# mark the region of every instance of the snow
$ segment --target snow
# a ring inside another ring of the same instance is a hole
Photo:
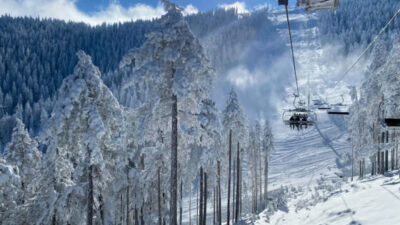
[[[305,200],[312,201],[311,192],[315,195],[316,191],[305,191],[297,193],[288,203],[288,211],[277,211],[270,219],[269,223],[265,222],[267,219],[263,217],[263,213],[260,214],[260,219],[254,223],[255,225],[271,224],[289,225],[294,224],[305,224],[309,225],[326,224],[344,225],[353,224],[371,225],[378,224],[397,224],[399,220],[398,208],[400,207],[400,190],[398,185],[400,181],[396,171],[383,176],[374,176],[352,182],[346,182],[337,189],[329,192],[328,191],[318,190],[320,194],[324,193],[326,197],[315,203],[315,205],[299,209],[296,207],[300,202]]]
[[[202,47],[182,18],[176,5],[165,1],[170,12],[160,20],[162,29],[148,35],[148,39],[141,48],[130,51],[124,58],[115,74],[120,74],[124,78],[122,91],[115,86],[111,92],[104,84],[99,70],[84,52],[78,52],[79,61],[72,75],[65,79],[56,99],[53,113],[41,135],[46,142],[47,152],[42,159],[39,179],[31,182],[41,187],[32,199],[30,213],[35,214],[30,219],[45,223],[55,220],[59,223],[84,224],[88,208],[95,209],[95,223],[111,224],[127,215],[130,207],[141,210],[147,223],[154,222],[158,215],[154,210],[158,195],[156,175],[161,174],[161,188],[164,202],[171,198],[170,194],[177,186],[169,186],[169,181],[177,177],[169,177],[168,166],[170,146],[170,99],[165,97],[177,93],[179,100],[179,161],[178,176],[185,192],[197,189],[198,168],[203,166],[209,177],[208,223],[213,220],[213,189],[215,185],[215,171],[217,159],[222,161],[222,218],[226,219],[227,139],[229,129],[233,130],[233,159],[236,155],[236,144],[242,146],[243,204],[243,224],[395,224],[399,219],[396,209],[400,206],[399,179],[395,170],[383,176],[374,176],[349,183],[351,146],[350,136],[357,134],[354,127],[349,134],[344,116],[330,116],[324,111],[316,110],[317,120],[315,125],[306,129],[292,130],[281,121],[280,115],[276,115],[273,121],[265,121],[264,133],[259,121],[248,120],[233,88],[229,94],[225,109],[221,114],[209,94],[215,74],[204,54]],[[340,95],[345,94],[345,103],[350,103],[348,91],[352,90],[352,100],[356,99],[356,91],[348,87],[359,80],[358,76],[343,80],[337,79],[349,62],[338,60],[335,47],[320,45],[316,14],[306,14],[299,10],[290,10],[290,14],[301,95],[333,103],[341,102]],[[0,159],[0,201],[0,211],[11,207],[19,210],[15,203],[19,192],[23,193],[27,174],[20,164],[26,166],[21,160],[8,157],[4,160]],[[21,121],[17,120],[17,128],[6,154],[14,142],[17,150],[33,150],[32,154],[22,154],[34,164],[40,161],[36,141],[30,138]],[[263,166],[268,162],[269,168],[268,205],[266,210],[257,215],[252,212],[251,200],[262,181]],[[379,69],[380,73],[394,74],[386,77],[385,93],[392,94],[397,91],[398,43],[387,59],[388,63],[380,62],[387,69]],[[275,10],[268,14],[283,41],[288,42],[286,17],[282,10]],[[183,206],[183,224],[189,224],[189,194],[184,193]],[[278,101],[276,107],[279,112],[291,106],[291,98]],[[196,193],[192,193],[192,203],[191,208],[192,222],[196,220]],[[168,204],[162,202],[163,218],[168,221]],[[294,82],[285,91],[291,94],[295,89]],[[362,150],[357,156],[368,157],[369,152]],[[33,148],[19,147],[20,142]],[[95,199],[94,204],[88,206],[91,197]],[[44,211],[35,210],[45,208],[49,209]],[[42,116],[47,120],[45,111]],[[373,84],[375,77],[370,77]],[[31,197],[25,193],[24,198]]]

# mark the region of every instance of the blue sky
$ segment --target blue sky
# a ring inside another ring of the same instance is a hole
[[[182,6],[185,6],[190,4],[194,6],[201,11],[206,11],[212,9],[218,8],[221,4],[231,4],[236,2],[239,0],[174,0],[174,2]],[[106,8],[110,3],[116,1],[106,0],[77,0],[76,4],[79,9],[85,12],[90,13]],[[156,7],[161,0],[119,0],[118,3],[125,7],[129,7],[139,3],[144,4],[150,5]],[[238,2],[245,2],[247,9],[252,9],[257,6],[265,4],[265,3],[276,4],[277,0],[252,0],[240,1]]]

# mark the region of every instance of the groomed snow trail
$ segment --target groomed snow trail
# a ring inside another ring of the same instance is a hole
[[[288,127],[284,125],[279,117],[272,121],[275,144],[275,151],[272,155],[271,164],[271,188],[277,188],[286,185],[305,185],[309,186],[314,184],[314,180],[322,175],[336,177],[335,173],[340,173],[343,159],[346,153],[352,150],[350,143],[346,141],[347,135],[346,129],[342,128],[343,122],[343,116],[328,116],[326,111],[317,111],[317,125],[302,131],[292,130]],[[334,70],[333,65],[326,65],[325,55],[319,41],[316,17],[313,13],[308,15],[301,10],[291,10],[289,13],[291,24],[295,57],[298,70],[300,88],[302,96],[307,96],[308,91],[307,78],[310,77],[310,83],[311,95],[314,99],[318,96],[324,97],[328,93],[318,91],[326,89],[330,82],[325,81]],[[275,24],[281,37],[289,43],[287,30],[286,17],[283,11],[275,11],[270,18]],[[286,104],[280,106],[281,110],[292,107],[291,104],[292,99],[288,99]],[[294,89],[290,88],[287,93]]]
[[[338,179],[337,174],[342,172],[340,165],[345,154],[351,152],[351,146],[347,140],[347,134],[343,126],[343,117],[329,117],[325,111],[317,111],[318,120],[317,125],[306,130],[292,130],[283,124],[279,114],[276,119],[271,121],[274,136],[275,150],[271,157],[269,190],[277,189],[283,186],[303,187],[306,191],[316,185],[321,177],[325,179]],[[328,82],[331,76],[326,76],[336,69],[336,65],[325,65],[326,58],[318,38],[318,29],[316,25],[316,18],[314,14],[306,15],[302,10],[293,10],[290,14],[296,61],[298,67],[299,81],[300,88],[303,95],[307,93],[307,76],[309,75],[312,92],[312,96],[320,96],[324,98],[332,92],[328,87],[335,82]],[[284,11],[276,10],[270,15],[270,19],[274,22],[281,37],[289,42],[285,15]],[[189,197],[183,199],[183,224],[189,224]],[[212,224],[213,218],[212,197],[208,202],[207,224]],[[222,192],[222,219],[226,219],[227,192]],[[192,224],[196,224],[196,197],[195,192],[192,198]],[[286,103],[280,104],[278,114],[285,108],[290,108],[292,99],[287,99]],[[339,90],[346,90],[346,87],[339,87]],[[293,87],[288,92],[294,88],[295,82],[293,78]],[[283,221],[285,215],[280,215]],[[260,221],[266,221],[261,217]]]
[[[317,202],[312,206],[301,208],[296,206],[297,201],[289,202],[288,207],[288,212],[279,211],[274,214],[267,223],[267,219],[262,216],[255,224],[258,225],[272,224],[281,225],[314,225],[324,224],[347,225],[357,225],[398,224],[400,220],[400,215],[398,212],[400,205],[400,191],[399,187],[400,181],[397,170],[384,176],[378,176],[368,177],[363,180],[356,179],[353,183],[349,182],[344,184],[340,189],[332,193],[326,198]],[[298,198],[302,197],[300,193]]]

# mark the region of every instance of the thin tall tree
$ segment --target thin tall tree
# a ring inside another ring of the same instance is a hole
[[[228,166],[228,187],[227,210],[227,225],[230,225],[230,192],[231,186],[230,188],[231,180],[231,157],[232,139],[232,129],[230,129],[229,134],[229,144],[228,161],[229,159]]]
[[[206,225],[207,217],[207,202],[208,194],[207,179],[208,181],[207,173],[204,173],[204,187],[203,192],[204,196],[203,198],[204,202],[203,211],[204,209],[203,215],[204,219],[203,220],[203,225]]]
[[[236,203],[235,222],[236,224],[239,220],[239,214],[240,196],[240,161],[240,145],[238,141],[237,146],[237,160],[236,158],[237,165],[236,176],[237,174],[236,189]]]
[[[203,196],[204,198],[204,188],[203,190],[204,185],[203,176],[204,178],[203,173],[203,169],[204,168],[200,167],[200,208],[199,206],[200,214],[200,218],[199,216],[200,223],[198,224],[203,225],[203,219],[204,219],[203,215],[204,211],[203,210],[204,200]]]
[[[182,182],[181,180],[180,189],[180,205],[179,203],[180,207],[180,213],[179,220],[179,224],[182,225],[182,213],[183,209],[182,211],[183,205],[183,197],[182,190],[183,192],[182,186]]]
[[[220,173],[221,174],[220,162],[218,159],[217,163],[218,171],[217,183],[218,181],[218,217],[217,215],[218,219],[218,225],[221,225],[222,223],[222,213],[221,196],[221,177]]]
[[[170,203],[171,221],[170,225],[177,225],[177,184],[178,186],[177,180],[178,158],[178,125],[177,127],[178,122],[177,101],[177,97],[174,93],[172,96],[172,122],[171,145],[171,184],[170,188],[171,196]],[[175,73],[175,71],[172,72]]]
[[[87,218],[87,225],[93,225],[94,203],[94,193],[93,188],[94,190],[93,177],[93,165],[91,165],[90,158],[91,160],[91,155],[92,151],[89,146],[87,147],[88,153],[88,166],[89,164],[88,171],[88,180],[89,182],[88,187],[88,191]]]
[[[162,225],[162,215],[161,198],[161,169],[159,166],[158,171],[158,204],[159,220],[159,225]]]

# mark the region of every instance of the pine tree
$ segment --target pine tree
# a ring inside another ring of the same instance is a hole
[[[21,180],[21,185],[23,192],[21,199],[22,203],[28,202],[29,198],[34,197],[37,187],[38,189],[38,184],[34,182],[38,175],[41,158],[41,154],[37,148],[38,145],[36,141],[31,139],[26,128],[23,123],[20,119],[16,119],[16,125],[13,131],[11,142],[7,145],[4,153],[7,163],[17,166],[19,169],[19,173]]]

